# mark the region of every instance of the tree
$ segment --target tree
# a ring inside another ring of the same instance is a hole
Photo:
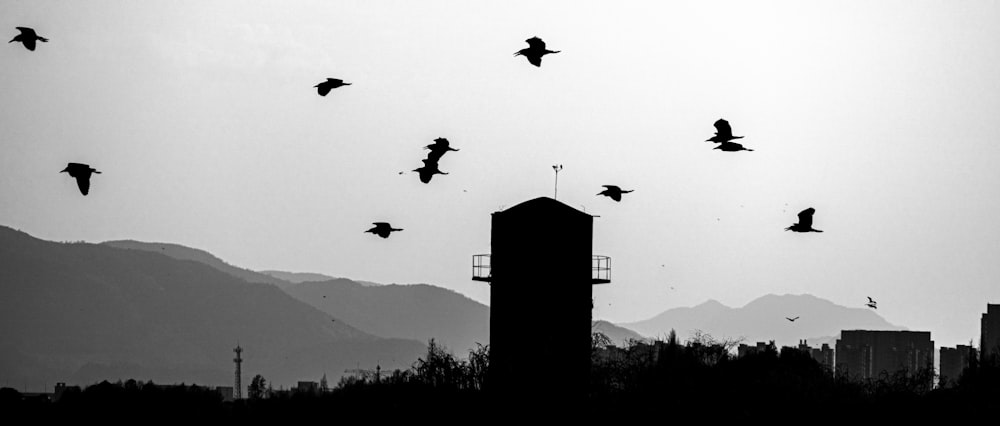
[[[489,345],[483,345],[477,342],[477,348],[469,351],[469,356],[467,364],[468,374],[470,382],[470,388],[480,390],[484,389],[488,375],[489,365]]]
[[[259,374],[252,379],[248,389],[248,398],[252,400],[263,399],[265,395],[265,390],[267,386],[266,380]]]

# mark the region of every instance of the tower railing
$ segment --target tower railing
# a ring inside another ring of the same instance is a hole
[[[491,258],[490,254],[478,254],[473,256],[473,270],[472,279],[478,281],[491,282],[491,264],[490,262]]]
[[[610,257],[601,255],[592,255],[592,284],[603,284],[611,282],[610,275]]]
[[[605,284],[611,282],[610,273],[610,257],[601,255],[592,255],[592,263],[591,284]],[[488,282],[492,282],[491,267],[491,254],[478,254],[473,256],[472,273],[472,279],[476,281]]]

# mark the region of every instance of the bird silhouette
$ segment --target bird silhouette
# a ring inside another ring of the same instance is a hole
[[[705,141],[720,143],[732,141],[734,139],[739,139],[744,137],[742,136],[733,136],[731,127],[728,121],[723,119],[719,119],[714,124],[716,131],[715,135]]]
[[[7,43],[15,42],[15,41],[23,43],[24,47],[30,51],[34,51],[36,46],[36,40],[43,42],[47,42],[50,41],[46,38],[41,37],[37,35],[34,29],[26,27],[15,27],[21,32]]]
[[[614,185],[601,185],[606,189],[601,192],[595,195],[604,195],[610,198],[620,203],[622,194],[633,192],[635,190],[623,190],[619,187]]]
[[[316,85],[313,87],[316,87],[319,95],[322,96],[326,96],[331,90],[342,86],[351,85],[351,83],[345,83],[342,79],[327,78],[327,80]]]
[[[868,298],[869,302],[865,305],[873,309],[877,309],[877,302],[875,301],[869,296]]]
[[[364,232],[372,233],[381,237],[382,238],[388,238],[391,232],[398,231],[402,231],[403,229],[392,228],[390,224],[386,222],[375,222],[372,224],[376,226]]]
[[[85,196],[89,193],[90,183],[90,178],[93,173],[101,174],[101,172],[85,164],[77,163],[68,163],[68,166],[59,173],[66,172],[72,177],[76,179],[79,188],[82,194]]]
[[[755,150],[746,148],[741,144],[733,142],[720,142],[714,149],[721,150],[727,152],[749,151],[753,151]]]
[[[815,212],[815,209],[810,207],[798,213],[798,222],[785,229],[786,231],[803,232],[823,232],[822,230],[812,229],[813,220],[813,216]]]
[[[434,140],[435,144],[429,144],[423,148],[431,151],[428,154],[427,158],[436,162],[446,153],[449,151],[459,151],[459,149],[455,149],[450,147],[450,142],[445,138],[438,138]]]
[[[796,317],[792,318],[790,318],[786,317],[787,320],[791,322],[793,322],[798,319],[799,319],[799,316]]]
[[[443,172],[439,170],[437,161],[429,159],[423,159],[424,166],[413,170],[414,172],[418,172],[419,174],[420,181],[426,184],[429,183],[434,175],[437,174],[447,175],[448,173]]]
[[[525,40],[529,45],[529,47],[520,50],[513,55],[515,56],[524,55],[531,64],[540,68],[542,57],[547,54],[558,53],[561,51],[552,51],[547,49],[544,41],[537,37],[533,37]]]

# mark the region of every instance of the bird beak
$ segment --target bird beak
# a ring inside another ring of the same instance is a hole
[[[66,168],[61,171],[60,172],[60,173],[64,172],[68,172],[69,168],[68,166],[67,168]]]

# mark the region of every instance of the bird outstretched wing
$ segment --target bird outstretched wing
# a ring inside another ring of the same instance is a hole
[[[542,59],[542,56],[538,55],[539,56],[533,55],[526,55],[527,59],[528,59],[529,63],[537,67],[540,67]]]
[[[525,40],[529,45],[530,49],[539,49],[544,50],[546,46],[545,42],[541,39],[537,37],[533,37]]]
[[[390,225],[389,223],[385,222],[373,222],[373,226],[374,225],[377,227],[389,227]]]
[[[80,190],[83,195],[88,195],[89,191],[90,184],[89,180],[89,176],[77,176],[76,179],[78,186]]]
[[[319,95],[321,96],[325,96],[332,90],[331,86],[325,83],[321,83],[313,87],[316,87]]]
[[[799,225],[809,228],[813,227],[812,226],[813,220],[813,215],[815,212],[815,208],[808,208],[798,213]]]
[[[601,186],[610,190],[620,191],[620,189],[618,186],[614,185],[603,185]]]
[[[31,37],[23,37],[22,41],[24,46],[30,51],[34,51],[36,47],[36,42],[35,38]]]

